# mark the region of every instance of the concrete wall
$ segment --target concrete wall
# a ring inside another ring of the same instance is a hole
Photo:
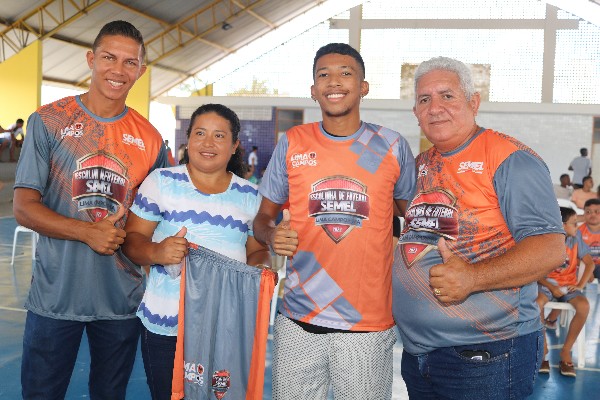
[[[593,117],[600,116],[600,106],[592,105],[513,103],[482,103],[477,120],[480,126],[494,129],[513,136],[536,151],[547,163],[553,182],[557,182],[560,175],[568,172],[568,166],[572,159],[579,155],[579,148],[588,147],[594,165],[593,174],[596,185],[600,184],[600,146],[592,147]],[[361,116],[363,120],[385,126],[400,132],[406,137],[415,155],[419,153],[420,129],[412,112],[412,102],[396,100],[365,100],[361,105]],[[183,111],[204,103],[211,102],[220,102],[244,113],[251,109],[261,109],[266,113],[275,107],[304,109],[304,122],[321,121],[321,110],[309,99],[269,98],[205,97],[207,98],[161,98],[160,102],[179,105]],[[261,163],[266,162],[271,149],[265,148],[272,139],[275,132],[263,131],[264,139],[253,138],[261,143]],[[187,121],[183,120],[180,125],[187,128]]]
[[[548,166],[553,182],[558,183],[560,174],[567,173],[572,174],[568,169],[571,160],[579,155],[579,148],[588,147],[592,160],[597,167],[593,169],[594,181],[596,185],[600,184],[600,146],[593,150],[592,144],[593,114],[556,114],[531,110],[527,112],[517,112],[518,104],[512,112],[485,111],[485,107],[494,110],[493,106],[488,105],[483,107],[476,119],[480,126],[493,129],[510,135],[518,139],[538,153],[544,160]],[[411,110],[396,110],[368,109],[361,110],[361,116],[364,121],[372,122],[399,131],[407,139],[415,156],[419,153],[420,133],[416,118]],[[320,109],[306,109],[305,114],[305,122],[316,121],[321,119]],[[596,112],[600,118],[600,106]]]

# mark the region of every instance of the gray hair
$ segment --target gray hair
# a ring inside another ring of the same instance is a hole
[[[469,101],[475,92],[471,71],[463,62],[447,57],[439,56],[441,57],[435,57],[421,63],[417,68],[415,72],[414,82],[415,96],[415,101],[417,94],[417,85],[421,77],[430,72],[437,70],[444,70],[456,73],[459,79],[460,85],[467,99]]]

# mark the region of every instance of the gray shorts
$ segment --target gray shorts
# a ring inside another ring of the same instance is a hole
[[[359,333],[338,333],[316,334],[307,332],[295,323],[278,313],[274,326],[273,377],[272,400],[326,400],[330,384],[335,399],[352,400],[391,400],[393,376],[393,347],[396,341],[396,333],[394,328],[379,332]]]
[[[574,290],[576,291],[566,293],[562,296],[558,298],[554,297],[548,288],[542,285],[538,284],[538,293],[544,294],[550,301],[563,302],[567,302],[579,296],[584,296],[583,292],[579,290]],[[548,280],[554,284],[558,283],[552,280]]]

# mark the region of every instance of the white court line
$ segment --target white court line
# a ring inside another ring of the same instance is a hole
[[[8,307],[4,306],[0,306],[0,310],[12,311],[21,312],[27,312],[27,310],[23,308],[24,309],[18,308]]]

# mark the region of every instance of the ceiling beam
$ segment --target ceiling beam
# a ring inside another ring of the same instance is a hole
[[[82,89],[86,89],[90,86],[79,86],[77,82],[64,79],[55,78],[44,76],[42,78],[43,81],[72,87],[76,87]]]
[[[161,64],[155,64],[151,67],[156,68],[157,68],[174,73],[185,77],[188,78],[192,77],[193,75],[188,72],[175,68]]]
[[[77,2],[70,0],[48,0],[41,5],[33,9],[24,16],[12,23],[0,33],[0,62],[4,61],[11,56],[15,54],[36,40],[42,40],[55,34],[64,27],[80,17],[85,15],[105,1],[103,0],[84,0]],[[36,22],[37,27],[32,23]]]
[[[132,13],[137,14],[143,17],[159,24],[164,27],[168,27],[172,24],[164,20],[149,14],[130,6],[115,0],[105,0],[108,2],[116,6],[126,10]]]
[[[127,5],[115,0],[105,0],[111,3],[126,10],[139,15],[143,17],[151,20],[163,26],[165,30],[170,29],[173,25],[168,22],[144,12]],[[226,47],[202,38],[196,38],[196,40],[208,45],[216,48],[222,51],[230,53],[232,50]],[[184,27],[180,28],[190,34],[188,35],[194,36],[193,32],[188,30]],[[157,64],[153,64],[153,66],[158,66],[163,69],[170,69],[170,67],[165,66],[161,66]],[[188,77],[192,75],[184,73]],[[173,71],[179,71],[174,69],[173,69]]]
[[[198,73],[211,65],[223,59],[228,54],[224,53],[220,55],[215,55],[198,66],[190,74],[195,77]],[[232,51],[235,51],[268,32],[272,31],[274,29],[265,28],[261,31],[257,32],[244,40],[239,42]],[[187,79],[182,79],[172,83],[168,87],[155,90],[156,94],[152,96],[152,100],[158,98],[172,88],[183,83]],[[321,4],[325,0],[316,0],[306,5],[300,10],[296,10],[298,14],[305,12]],[[281,25],[288,22],[296,16],[292,17],[288,17],[278,23]],[[247,7],[255,7],[261,0]]]
[[[245,12],[262,22],[266,25],[273,29],[277,28],[277,25],[258,14],[249,8],[245,9]],[[244,6],[239,3],[239,2],[235,0],[231,0],[232,2],[238,6],[238,7],[243,8]]]
[[[512,29],[524,29],[528,30],[537,29],[544,30],[547,23],[545,19],[471,19],[467,20],[461,19],[392,19],[388,20],[378,19],[362,19],[360,22],[360,29],[458,29],[487,30],[497,29],[501,30]],[[331,25],[331,29],[353,29],[354,20],[330,19]],[[579,26],[579,20],[575,19],[559,19],[557,23],[560,29],[571,29],[576,30]]]
[[[256,5],[263,0],[250,1],[246,0],[246,5],[240,5],[244,7],[239,10],[235,11],[231,0],[217,0],[188,16],[175,24],[168,25],[161,33],[145,41],[147,60],[147,66],[153,66],[158,65],[159,61],[178,51],[191,41],[198,41],[217,48],[226,54],[231,54],[233,50],[203,38],[204,36],[213,31],[220,28],[220,24],[226,19],[239,15],[244,9]],[[164,26],[164,21],[152,17],[147,14],[114,0],[106,0],[110,3],[156,21]],[[85,87],[91,76],[87,76],[84,80],[78,82],[76,86]],[[188,27],[191,22],[193,30]],[[193,75],[185,74],[186,78]]]
[[[123,4],[118,1],[114,0],[105,0],[111,3],[126,10],[139,15],[143,17],[151,20],[161,25],[166,30],[173,26],[173,25],[168,22],[161,19],[155,17],[147,13],[143,12],[128,5]],[[231,50],[223,46],[205,39],[200,38],[196,38],[196,40],[225,52],[231,52]],[[186,32],[193,37],[194,33],[188,30],[184,27],[180,28]]]
[[[171,28],[152,38],[146,42],[147,49],[148,53],[154,52],[149,66],[168,56],[178,51],[191,41],[200,39],[207,40],[203,37],[220,28],[223,21],[227,19],[235,17],[261,2],[263,0],[248,0],[235,4],[230,0],[216,0],[175,24]],[[230,53],[231,49],[227,49],[223,52]],[[235,5],[239,8],[236,12]]]

